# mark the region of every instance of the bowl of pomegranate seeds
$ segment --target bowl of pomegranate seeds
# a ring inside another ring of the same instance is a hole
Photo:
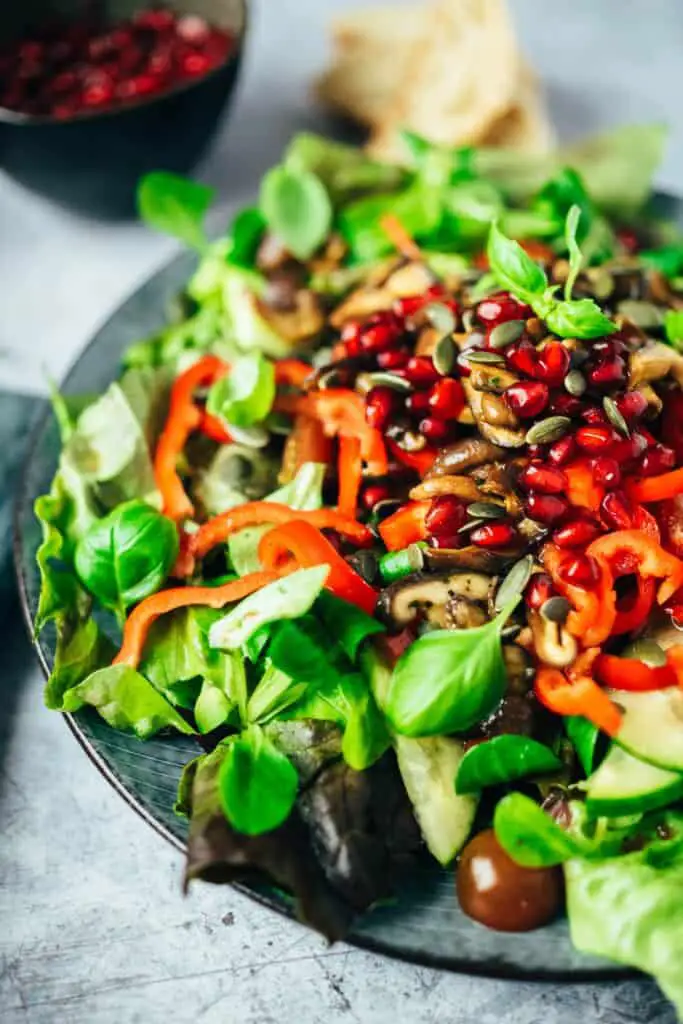
[[[180,5],[147,5],[141,0],[138,8],[118,0],[89,6],[74,0],[69,4],[39,3],[40,15],[12,11],[0,27],[0,130],[4,169],[28,186],[61,202],[98,215],[116,216],[133,213],[136,181],[149,170],[159,168],[179,172],[189,171],[205,150],[232,95],[237,78],[246,26],[245,0],[197,0]]]

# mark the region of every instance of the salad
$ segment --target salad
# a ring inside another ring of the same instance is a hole
[[[483,150],[444,150],[406,132],[406,166],[377,163],[355,148],[310,135],[299,136],[262,182],[257,206],[240,211],[226,235],[210,243],[203,224],[213,195],[207,187],[160,172],[140,182],[142,217],[198,250],[198,266],[160,331],[127,349],[119,377],[101,396],[52,396],[63,445],[50,492],[38,500],[42,588],[35,629],[56,628],[56,658],[45,692],[48,707],[69,713],[90,705],[112,726],[145,739],[163,730],[197,737],[197,756],[183,771],[176,811],[190,819],[185,878],[225,882],[256,873],[294,895],[300,917],[333,939],[344,935],[354,916],[391,895],[426,855],[455,868],[457,896],[465,913],[487,927],[515,931],[538,928],[566,911],[575,946],[651,972],[675,1004],[682,1007],[683,863],[683,567],[683,241],[646,203],[663,136],[658,128],[633,128],[543,159]]]

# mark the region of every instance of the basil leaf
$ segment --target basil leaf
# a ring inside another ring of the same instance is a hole
[[[488,786],[509,782],[531,775],[539,775],[552,773],[561,769],[562,763],[547,746],[527,737],[515,735],[501,735],[471,747],[463,756],[455,781],[456,793],[463,794],[476,792]]]
[[[141,739],[146,739],[165,728],[173,728],[184,734],[194,734],[195,730],[176,712],[170,703],[139,673],[126,665],[112,665],[94,672],[82,682],[64,693],[61,710],[72,712],[78,710],[85,704],[92,705],[110,726],[125,732],[131,732]]]
[[[413,643],[399,659],[393,671],[384,710],[395,731],[408,736],[442,735],[469,729],[492,711],[503,697],[506,681],[506,672],[499,633],[518,602],[518,598],[491,622],[478,628],[451,631],[441,630],[428,633]]]
[[[501,286],[525,302],[531,303],[535,298],[543,293],[547,285],[547,280],[544,272],[539,266],[522,248],[518,243],[506,237],[494,222],[491,226],[487,248],[487,252],[490,268]]]
[[[554,866],[582,853],[582,846],[574,837],[559,827],[545,811],[530,798],[520,793],[509,793],[497,804],[493,822],[496,838],[513,860],[525,867],[533,868]]]
[[[367,638],[387,630],[382,624],[355,606],[337,597],[324,589],[317,599],[314,610],[350,660],[354,664],[360,648]]]
[[[230,247],[227,259],[232,264],[250,269],[254,267],[257,250],[266,228],[266,223],[259,209],[254,207],[250,207],[240,211],[235,218],[230,229]]]
[[[581,716],[568,716],[563,718],[563,724],[568,737],[576,753],[584,772],[588,776],[592,773],[595,763],[596,749],[600,733],[599,729],[589,721]]]
[[[260,196],[260,209],[270,229],[293,255],[303,261],[309,259],[326,239],[331,228],[333,214],[332,205],[326,189],[317,175],[307,170],[296,170],[279,165],[268,172],[262,182]]]
[[[247,717],[249,721],[263,723],[280,714],[303,697],[308,687],[308,682],[297,682],[273,665],[269,664],[251,695],[247,707]]]
[[[543,315],[548,327],[559,336],[564,338],[573,337],[585,339],[598,338],[616,331],[617,327],[601,310],[594,300],[586,298],[578,300],[564,301],[557,301]]]
[[[207,734],[224,724],[229,717],[234,706],[231,700],[223,690],[207,679],[203,683],[194,706],[194,716],[199,732],[203,734]]]
[[[226,745],[225,756],[219,772],[218,781],[221,805],[230,824],[240,832],[249,835],[259,835],[277,828],[289,817],[295,802],[298,786],[298,777],[296,771],[289,761],[264,734],[259,726],[253,725]]]
[[[249,427],[264,420],[270,411],[274,400],[276,389],[274,364],[259,351],[252,354],[240,356],[232,361],[231,372],[214,383],[210,389],[207,401],[207,409],[211,414],[219,417],[227,423],[240,427]]]
[[[567,215],[565,227],[565,239],[569,255],[569,271],[564,290],[564,297],[566,301],[570,301],[574,285],[582,266],[583,257],[577,241],[577,233],[582,214],[581,208],[577,205],[573,205]]]
[[[667,340],[679,351],[683,350],[683,310],[667,310],[664,317],[664,325]]]
[[[173,522],[143,502],[134,500],[121,505],[104,518],[94,523],[78,543],[75,553],[75,568],[81,582],[103,605],[123,617],[127,608],[157,591],[165,581],[178,555],[178,534]]]
[[[329,565],[319,565],[311,568],[301,569],[260,589],[240,602],[227,614],[212,625],[209,635],[210,646],[219,648],[237,650],[260,628],[266,623],[277,622],[283,619],[299,618],[309,610],[320,593],[330,570]]]
[[[140,216],[148,225],[156,230],[176,237],[192,248],[202,251],[207,247],[207,241],[203,221],[215,194],[214,189],[170,172],[159,171],[147,174],[140,181],[137,192],[137,203]]]

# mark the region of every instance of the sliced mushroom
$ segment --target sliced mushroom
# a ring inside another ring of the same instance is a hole
[[[279,312],[291,312],[297,309],[297,296],[301,283],[301,277],[296,267],[284,267],[273,272],[267,280],[266,287],[263,297],[263,302],[272,310]]]
[[[420,332],[415,349],[415,354],[419,356],[431,356],[433,353],[439,340],[443,337],[443,333],[432,326],[425,326]]]
[[[410,262],[394,271],[385,281],[385,287],[393,296],[398,298],[422,294],[432,286],[435,280],[434,276],[424,262]]]
[[[450,494],[469,502],[481,501],[485,496],[471,477],[454,475],[427,478],[410,491],[410,498],[414,500],[422,500],[445,494]]]
[[[683,387],[683,356],[672,348],[660,342],[649,342],[637,351],[631,354],[629,366],[630,374],[630,386],[633,388],[662,379],[670,374],[675,379],[679,386]]]
[[[483,418],[489,425],[494,426],[506,427],[513,429],[519,427],[519,420],[509,407],[502,397],[496,394],[484,393],[481,399],[481,413]]]
[[[445,608],[445,624],[447,628],[456,629],[466,629],[473,628],[483,625],[487,620],[487,614],[482,606],[461,595],[454,595],[448,599]]]
[[[473,601],[487,601],[493,581],[490,576],[472,572],[456,572],[437,575],[422,573],[412,574],[387,587],[381,594],[377,612],[396,626],[406,626],[419,615],[423,615],[430,624],[443,629],[446,625],[446,607],[449,600],[458,595]]]
[[[351,293],[341,304],[337,306],[329,317],[329,321],[332,327],[339,329],[350,319],[364,320],[376,312],[390,309],[394,300],[393,295],[384,288],[371,288],[363,287]]]
[[[517,555],[504,555],[492,552],[474,545],[470,545],[457,549],[429,549],[425,551],[425,557],[428,567],[437,572],[442,572],[448,570],[459,572],[478,572],[497,575],[504,571],[506,567],[516,560]]]
[[[305,341],[314,337],[322,331],[325,323],[324,315],[317,295],[308,289],[300,289],[295,293],[294,306],[288,311],[282,311],[271,308],[262,300],[256,300],[259,314],[271,325],[274,331],[289,342],[294,343]]]
[[[330,237],[321,255],[315,259],[311,261],[310,268],[313,273],[318,274],[326,274],[335,271],[340,265],[349,248],[341,235],[337,233],[333,233]]]
[[[471,371],[467,381],[471,388],[477,391],[495,394],[502,394],[512,385],[518,383],[519,378],[502,367],[495,365],[475,364],[471,366]]]
[[[507,676],[507,692],[513,694],[524,694],[528,692],[530,684],[529,674],[528,670],[532,664],[530,658],[525,650],[516,643],[503,644],[502,650]]]
[[[647,409],[644,415],[648,418],[654,418],[660,414],[662,410],[663,404],[662,400],[652,386],[648,384],[643,384],[637,390],[645,397],[648,404]]]
[[[258,269],[266,273],[282,269],[295,262],[294,258],[279,238],[271,232],[267,232],[259,245],[256,255],[256,265]]]
[[[485,439],[505,449],[521,447],[525,442],[525,431],[519,427],[515,429],[503,426],[495,426],[488,423],[484,416],[482,405],[483,394],[472,386],[469,379],[465,379],[463,385],[467,400],[471,408],[480,432]]]
[[[532,632],[535,652],[540,661],[555,668],[564,668],[573,663],[578,653],[578,647],[576,639],[569,633],[563,625],[546,619],[537,612],[529,611],[528,617]]]
[[[486,440],[476,436],[460,440],[450,445],[441,448],[426,478],[462,473],[469,469],[504,458],[506,453],[504,448],[492,444]]]

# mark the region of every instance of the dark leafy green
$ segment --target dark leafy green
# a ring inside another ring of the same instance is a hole
[[[562,768],[562,763],[550,748],[528,737],[509,734],[495,737],[470,748],[465,754],[459,768],[455,781],[456,792],[460,794],[476,792],[488,786],[511,782],[528,776],[548,774],[558,771]]]
[[[582,847],[578,841],[554,822],[552,818],[528,797],[520,793],[509,793],[497,804],[494,816],[494,829],[499,843],[513,859],[525,867],[534,868],[556,865],[582,853]]]
[[[322,590],[317,599],[314,610],[350,660],[355,664],[360,648],[368,637],[385,632],[385,627],[374,618],[369,616],[356,606],[337,597],[327,590]]]
[[[176,526],[172,521],[143,502],[135,500],[117,506],[108,516],[95,522],[81,538],[76,548],[74,563],[79,579],[103,606],[116,612],[120,619],[124,618],[128,607],[155,593],[164,583],[178,555],[178,536]]]
[[[596,753],[600,732],[595,725],[581,716],[568,716],[563,718],[563,724],[568,737],[571,742],[586,776],[591,774],[595,765]]]
[[[237,830],[247,835],[257,835],[276,829],[289,817],[295,802],[298,786],[297,772],[287,758],[277,750],[258,725],[252,725],[226,744],[225,756],[219,772],[219,783],[221,803],[228,820]]]
[[[683,243],[673,243],[656,249],[642,250],[639,254],[639,258],[652,267],[671,279],[678,277],[683,273]]]
[[[196,731],[185,721],[165,698],[139,673],[126,665],[113,665],[97,670],[80,683],[64,692],[60,710],[74,712],[87,704],[93,706],[112,728],[134,733],[139,739],[147,739],[164,728],[172,728],[184,734],[192,734]]]
[[[503,696],[506,680],[500,634],[519,598],[492,621],[481,627],[463,630],[440,630],[427,633],[412,644],[399,659],[394,669],[384,707],[388,719],[393,729],[400,734],[417,737],[465,731],[480,721],[495,708]]]
[[[298,170],[281,165],[267,172],[261,184],[260,205],[261,212],[270,229],[294,256],[302,260],[309,259],[327,238],[332,223],[333,211],[329,196],[320,178],[310,170]]]
[[[139,183],[137,197],[139,215],[148,225],[158,231],[172,235],[192,248],[202,251],[206,248],[207,242],[204,226],[204,219],[215,194],[214,189],[169,172],[160,171],[147,174]]]
[[[664,317],[664,324],[666,337],[669,343],[680,352],[683,348],[683,310],[667,310]]]
[[[238,266],[249,268],[254,266],[257,250],[266,229],[266,222],[260,210],[254,207],[249,207],[240,211],[234,219],[230,229],[231,245],[228,257],[228,261]]]

